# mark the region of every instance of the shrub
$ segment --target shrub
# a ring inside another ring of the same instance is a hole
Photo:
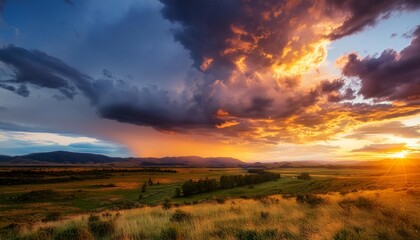
[[[103,215],[101,216],[106,217],[112,217],[112,213],[106,212],[105,212],[101,214]]]
[[[269,216],[269,212],[261,211],[260,214],[260,219],[263,220],[267,220]]]
[[[156,239],[163,240],[177,240],[179,234],[176,228],[172,227],[167,227],[169,228],[162,229],[162,230],[159,237]]]
[[[375,207],[375,203],[374,200],[361,196],[360,196],[355,199],[345,199],[337,203],[341,206],[341,207],[347,209],[349,205],[352,205],[360,209],[372,209]]]
[[[177,209],[172,216],[171,215],[170,221],[175,222],[182,222],[190,220],[193,217],[190,214],[183,211],[179,209]]]
[[[141,240],[148,239],[143,232],[138,232],[140,233],[126,235],[126,234],[116,236],[111,239],[113,240]]]
[[[60,196],[59,192],[58,192],[51,190],[35,190],[21,194],[17,196],[12,199],[14,201],[22,202],[31,201],[39,201],[48,200],[54,198],[59,198]]]
[[[17,232],[21,230],[22,229],[22,225],[14,223],[12,223],[2,228],[2,230],[13,231]]]
[[[181,198],[182,192],[180,187],[176,187],[175,190],[175,197],[179,198],[180,196]]]
[[[162,208],[166,210],[172,208],[172,203],[170,199],[166,198],[162,204]]]
[[[28,239],[37,240],[42,240],[53,239],[53,238],[56,233],[56,229],[53,227],[44,227],[37,230],[33,237]]]
[[[311,180],[312,178],[309,173],[301,173],[298,177],[297,175],[297,179],[304,180]]]
[[[49,212],[49,214],[48,212],[43,220],[45,222],[52,221],[56,221],[60,219],[62,215],[60,212]]]
[[[225,198],[223,197],[219,197],[215,198],[216,202],[220,204],[226,203],[225,202]]]
[[[114,233],[115,231],[115,225],[113,221],[112,220],[106,221],[101,221],[98,216],[92,215],[89,217],[88,224],[89,229],[93,234],[94,236],[98,238],[102,238],[106,236],[108,236]]]
[[[70,227],[61,231],[57,232],[57,233],[54,238],[54,240],[91,240],[95,239],[93,237],[86,227],[78,226],[70,226]]]
[[[259,240],[260,238],[260,237],[257,231],[253,230],[241,230],[243,229],[237,231],[236,238],[239,240]]]
[[[264,239],[276,239],[276,238],[278,234],[277,230],[275,229],[267,229],[265,230],[264,230],[261,234]]]
[[[147,182],[145,182],[141,187],[141,191],[142,193],[146,192],[147,186]]]
[[[278,234],[277,230],[273,229],[267,229],[263,231],[259,232],[255,230],[246,230],[240,229],[236,231],[236,238],[239,240],[255,240],[276,239],[276,238]]]
[[[118,200],[113,200],[109,202],[105,202],[104,204],[101,204],[102,206],[107,208],[108,209],[118,210],[127,209],[139,208],[143,206],[143,205],[135,201],[130,200],[126,199],[116,199]]]
[[[100,220],[99,216],[95,215],[90,215],[88,219],[89,224],[90,222],[99,221]]]
[[[312,207],[325,203],[325,200],[321,197],[309,194],[305,194],[307,195],[297,195],[296,197],[296,201],[300,204],[308,204]]]

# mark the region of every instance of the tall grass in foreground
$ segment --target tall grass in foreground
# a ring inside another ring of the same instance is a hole
[[[336,240],[353,239],[420,239],[420,196],[417,191],[410,190],[406,191],[383,190],[344,194],[312,195],[284,198],[278,195],[262,197],[254,199],[228,199],[223,202],[211,202],[167,208],[160,206],[135,209],[116,212],[105,212],[92,215],[80,215],[54,222],[41,222],[31,226],[4,230],[0,238],[5,239],[71,239],[75,240],[104,239],[127,240],[152,239],[166,240],[177,239],[237,239],[241,240],[284,239],[332,239]]]

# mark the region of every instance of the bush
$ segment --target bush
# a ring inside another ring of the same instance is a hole
[[[86,227],[78,226],[72,226],[68,228],[61,231],[60,231],[55,235],[54,240],[91,240],[95,239],[93,237]]]
[[[362,231],[363,230],[357,227],[354,227],[350,229],[342,229],[334,235],[333,239],[336,240],[353,240],[364,239],[361,235]]]
[[[183,211],[179,209],[177,209],[172,216],[171,215],[170,221],[175,222],[182,222],[190,220],[193,217],[190,214]]]
[[[164,201],[162,205],[162,208],[166,210],[172,208],[172,204],[171,200],[166,198],[165,200],[164,198]]]
[[[108,236],[114,233],[115,231],[115,225],[113,221],[112,220],[106,221],[101,221],[98,216],[92,215],[89,217],[88,224],[89,229],[93,234],[94,236],[98,238],[102,238],[106,236]]]
[[[49,214],[48,212],[43,220],[45,222],[52,221],[56,221],[60,219],[62,215],[60,212],[50,212]]]
[[[17,196],[12,199],[14,201],[23,202],[34,201],[38,201],[49,200],[55,198],[59,198],[60,196],[59,192],[58,192],[51,190],[35,190],[21,194]]]
[[[181,188],[180,187],[176,187],[175,190],[175,197],[177,198],[181,197],[182,193]]]
[[[375,203],[374,200],[361,196],[360,196],[355,199],[345,199],[337,203],[342,207],[347,209],[349,205],[352,205],[360,209],[372,209],[375,207]]]
[[[225,202],[225,198],[223,197],[219,197],[215,198],[216,202],[220,204],[224,204]]]
[[[255,230],[247,230],[239,229],[238,231],[237,229],[236,238],[239,240],[253,240],[278,239],[276,238],[278,234],[277,230],[273,229],[267,229],[261,232],[259,232]]]
[[[162,230],[158,239],[161,240],[177,240],[177,239],[179,235],[177,229],[173,227],[169,227],[169,228],[162,229]]]
[[[257,231],[253,230],[242,230],[242,229],[237,232],[236,237],[239,240],[257,240],[261,239]]]
[[[130,200],[126,199],[118,199],[116,200],[112,200],[108,202],[104,202],[104,203],[100,205],[103,207],[107,207],[105,208],[115,210],[130,209],[143,207],[143,205],[135,201]]]
[[[325,203],[325,200],[321,197],[309,194],[305,195],[297,195],[296,197],[296,201],[300,204],[308,204],[312,207]]]
[[[261,211],[260,214],[260,219],[263,220],[267,220],[269,216],[269,212]]]
[[[297,175],[297,179],[304,180],[311,180],[312,178],[309,173],[301,173],[298,177]]]
[[[99,216],[95,215],[90,215],[88,219],[89,224],[90,222],[99,221],[100,220]]]
[[[42,240],[53,239],[55,234],[56,234],[56,229],[53,227],[46,227],[38,229],[33,238],[29,238],[32,240]]]
[[[141,240],[148,239],[143,232],[138,232],[140,233],[132,234],[128,234],[130,235],[125,234],[116,236],[111,239],[114,240]]]

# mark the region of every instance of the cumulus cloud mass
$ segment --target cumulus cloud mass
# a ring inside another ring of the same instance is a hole
[[[36,43],[45,41],[40,35],[31,42],[22,44],[20,33],[26,27],[8,23],[8,29],[14,29],[0,51],[0,93],[12,92],[26,99],[42,94],[51,94],[58,101],[73,101],[84,98],[100,118],[140,126],[151,127],[166,134],[186,134],[205,136],[225,144],[268,144],[291,143],[298,144],[332,140],[340,134],[352,131],[351,137],[361,139],[366,130],[361,126],[374,121],[389,121],[373,129],[410,137],[418,135],[418,130],[391,119],[417,115],[420,111],[420,25],[410,33],[410,43],[400,51],[388,48],[378,55],[367,55],[349,50],[337,60],[339,67],[333,74],[327,65],[329,46],[335,42],[373,28],[378,24],[401,13],[417,12],[420,7],[419,1],[407,0],[402,1],[380,0],[376,1],[336,0],[283,1],[273,0],[213,0],[161,0],[141,3],[124,2],[117,10],[97,7],[93,2],[66,1],[55,7],[69,14],[57,17],[63,29],[71,29],[73,40],[66,43],[74,52],[55,44],[45,45]],[[384,148],[401,148],[405,145],[369,145],[354,151],[374,151]],[[50,38],[60,40],[59,23],[43,23],[43,27],[52,29]],[[1,12],[13,11],[15,6],[0,1]],[[88,19],[93,8],[98,15],[82,24],[74,19]],[[93,24],[104,24],[89,31]],[[5,14],[4,21],[12,22]],[[26,35],[32,33],[28,26]]]

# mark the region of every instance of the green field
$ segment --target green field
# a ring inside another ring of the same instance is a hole
[[[268,171],[281,173],[282,177],[277,181],[273,181],[257,184],[251,188],[247,186],[221,190],[184,197],[174,198],[175,188],[190,179],[196,180],[208,177],[218,179],[223,175],[246,174],[246,169],[238,168],[173,168],[177,173],[165,172],[148,172],[146,168],[138,172],[131,169],[118,169],[110,173],[97,175],[97,179],[92,179],[90,175],[85,179],[78,177],[70,181],[55,183],[11,185],[0,186],[0,229],[14,223],[32,223],[48,219],[50,213],[59,213],[60,217],[98,211],[128,209],[141,207],[146,205],[150,206],[159,205],[166,199],[176,204],[194,204],[212,199],[237,198],[246,198],[277,194],[281,194],[285,196],[312,193],[321,194],[333,192],[339,192],[343,194],[365,190],[396,189],[416,189],[419,183],[420,173],[413,171],[404,174],[397,172],[387,174],[387,169],[357,169],[297,168],[272,169]],[[62,178],[62,168],[51,168],[47,170],[58,173],[53,176],[44,176],[43,179]],[[300,180],[295,177],[303,172],[307,172],[312,176],[312,180]],[[141,185],[150,179],[154,182],[153,186],[148,186],[144,193],[140,192]],[[96,168],[73,168],[75,172],[89,171]],[[2,169],[2,171],[9,171],[12,169]],[[35,171],[42,170],[31,168]]]

